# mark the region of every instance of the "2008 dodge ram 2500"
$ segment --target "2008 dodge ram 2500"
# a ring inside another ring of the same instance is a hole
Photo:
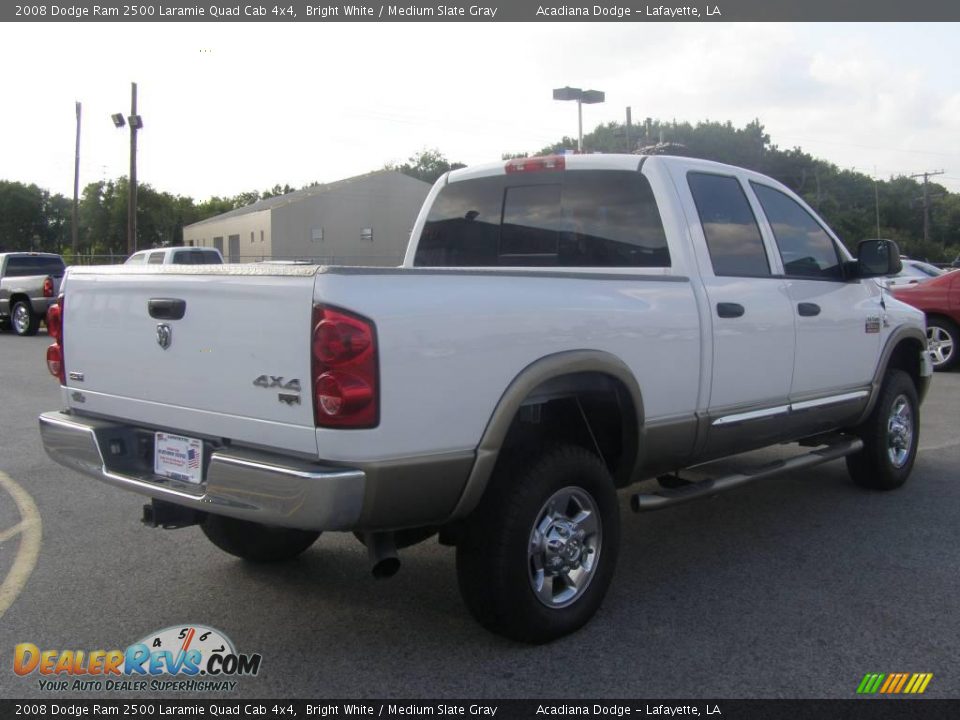
[[[40,416],[43,443],[51,457],[69,468],[152,498],[143,520],[163,528],[198,524],[217,547],[252,561],[283,560],[305,551],[323,530],[354,531],[367,545],[378,575],[396,571],[396,549],[439,532],[441,542],[456,546],[458,580],[466,606],[485,627],[513,638],[539,643],[572,631],[590,619],[607,591],[619,550],[617,489],[706,461],[786,441],[800,441],[797,456],[766,468],[673,487],[672,481],[631,496],[634,510],[656,509],[792,469],[844,457],[854,481],[868,488],[892,490],[906,481],[917,453],[920,403],[931,375],[923,317],[866,278],[897,272],[900,256],[891,241],[864,241],[854,260],[825,224],[791,190],[758,173],[700,160],[654,156],[587,155],[516,160],[450,172],[435,184],[416,222],[404,264],[397,268],[244,265],[70,269],[62,302],[52,312],[48,367],[60,379],[65,410]]]

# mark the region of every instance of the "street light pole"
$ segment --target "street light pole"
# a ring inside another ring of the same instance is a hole
[[[125,119],[122,113],[112,114],[112,120],[116,128],[123,128],[129,120],[130,132],[130,167],[128,187],[128,221],[127,226],[128,236],[127,249],[129,255],[137,250],[137,242],[136,238],[137,228],[136,212],[137,208],[137,185],[136,164],[137,142],[137,131],[143,128],[142,118],[137,113],[137,83],[131,83],[131,111],[129,117]]]
[[[576,100],[578,108],[578,144],[577,149],[579,153],[583,152],[582,104],[594,104],[604,102],[605,98],[604,92],[595,90],[584,90],[567,86],[563,88],[558,88],[553,90],[553,100],[565,101]]]
[[[136,169],[137,135],[140,123],[137,113],[137,83],[131,83],[131,108],[129,120],[130,130],[130,163],[128,205],[128,254],[133,254],[137,249],[137,180]]]

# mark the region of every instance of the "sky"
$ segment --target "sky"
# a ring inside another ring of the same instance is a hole
[[[83,105],[80,185],[128,174],[129,132],[114,128],[109,115],[130,110],[130,82],[138,83],[138,109],[145,126],[138,136],[138,179],[154,188],[200,200],[285,184],[296,187],[363,174],[430,148],[467,165],[497,160],[506,152],[533,152],[577,131],[575,103],[552,101],[552,88],[568,85],[605,91],[606,103],[584,107],[584,132],[603,122],[624,121],[627,105],[635,120],[730,121],[740,127],[757,117],[779,148],[799,147],[819,158],[881,178],[944,169],[936,181],[960,193],[960,24],[509,23],[158,23],[0,24],[0,179],[22,181],[72,197],[76,100]]]

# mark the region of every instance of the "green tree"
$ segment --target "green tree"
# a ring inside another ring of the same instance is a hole
[[[45,250],[48,242],[47,225],[47,209],[49,193],[33,184],[28,185],[18,182],[0,181],[0,250]]]
[[[409,158],[407,162],[399,165],[395,164],[386,164],[384,169],[397,171],[431,184],[448,171],[466,167],[461,163],[450,163],[438,149],[424,149]]]

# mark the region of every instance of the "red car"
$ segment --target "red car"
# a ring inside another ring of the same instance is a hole
[[[929,344],[935,370],[944,370],[950,368],[957,362],[960,351],[960,285],[960,271],[954,271],[915,285],[894,288],[893,293],[895,297],[923,311],[926,315]]]

